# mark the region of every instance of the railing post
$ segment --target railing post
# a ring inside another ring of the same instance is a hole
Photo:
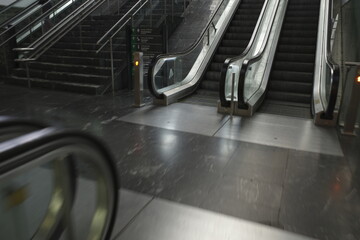
[[[110,41],[110,51],[111,67],[111,72],[112,84],[111,82],[112,86],[112,95],[115,96],[115,82],[114,69],[113,52],[113,41],[112,36],[109,41]]]

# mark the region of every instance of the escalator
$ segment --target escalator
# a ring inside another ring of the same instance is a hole
[[[210,61],[208,66],[202,78],[201,83],[196,92],[190,97],[185,99],[183,102],[198,104],[202,104],[212,106],[216,106],[219,98],[219,85],[221,68],[225,60],[229,58],[234,57],[243,53],[248,45],[255,28],[257,22],[261,11],[263,7],[265,0],[243,0],[240,5],[229,25],[214,55]]]
[[[259,111],[261,112],[278,114],[296,117],[311,118],[311,105],[313,88],[315,61],[316,46],[320,4],[320,0],[289,0],[287,9],[276,52],[268,84],[268,90],[265,101]]]
[[[39,239],[110,239],[115,219],[117,209],[119,182],[116,175],[114,162],[106,147],[97,139],[81,132],[60,129],[48,126],[44,124],[27,120],[4,117],[0,117],[0,228],[0,239],[16,240]]]
[[[246,0],[242,1],[230,0],[222,0],[215,9],[206,26],[202,31],[197,39],[187,50],[177,53],[160,55],[153,59],[149,69],[148,78],[148,82],[149,90],[155,98],[154,104],[159,104],[166,105],[180,101],[190,103],[211,106],[217,106],[219,98],[223,94],[219,93],[221,86],[222,67],[224,63],[233,57],[240,56],[244,57],[252,53],[254,49],[258,48],[257,43],[262,36],[262,31],[267,23],[265,22],[273,13],[278,1],[260,0]]]

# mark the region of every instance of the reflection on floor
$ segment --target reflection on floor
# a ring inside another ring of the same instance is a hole
[[[305,237],[266,226],[259,224],[231,217],[168,201],[159,199],[151,199],[147,196],[132,192],[124,189],[121,193],[125,202],[120,204],[120,210],[126,210],[126,216],[118,216],[125,221],[129,221],[128,225],[119,227],[115,226],[120,230],[114,239],[125,240],[133,239],[140,240],[181,240],[185,239],[190,240],[197,240],[201,239],[214,240],[222,239],[233,240],[237,239],[276,240],[305,240],[310,238]],[[138,203],[142,202],[142,206]]]
[[[360,157],[359,138],[340,137],[345,157],[339,152],[337,138],[333,130],[318,128],[308,123],[302,123],[309,141],[314,141],[308,136],[313,136],[317,139],[314,144],[320,139],[334,145],[332,150],[319,145],[312,150],[294,149],[288,146],[267,146],[256,141],[252,142],[243,139],[216,137],[211,135],[221,134],[220,128],[225,129],[229,121],[227,116],[217,115],[215,108],[212,113],[207,107],[197,108],[191,112],[182,104],[170,106],[166,108],[149,107],[138,110],[131,107],[132,101],[132,93],[122,92],[113,98],[108,96],[85,96],[72,94],[12,87],[0,85],[0,114],[35,118],[48,121],[53,124],[86,130],[102,138],[114,153],[123,187],[136,192],[145,193],[151,198],[156,197],[267,225],[315,238],[332,240],[347,239],[360,239],[360,222],[359,161]],[[240,129],[233,125],[234,131],[244,131],[244,124],[248,129],[245,136],[260,139],[256,134],[263,134],[253,124],[257,124],[272,137],[270,129],[277,120],[270,117],[264,122],[252,124],[250,120],[243,122]],[[177,113],[177,118],[169,119],[170,128],[155,127],[142,121],[149,116],[154,123],[161,118],[156,118],[156,113],[167,112],[171,115]],[[200,118],[201,113],[207,116],[203,124],[196,123]],[[302,146],[308,148],[310,144],[302,139]],[[139,207],[148,200],[138,200]],[[133,215],[124,210],[119,215]],[[284,119],[278,118],[278,125],[283,124]],[[134,122],[124,122],[130,120],[130,116]],[[296,127],[298,122],[293,118]],[[136,113],[141,116],[135,118]],[[298,128],[295,133],[303,128]],[[265,118],[260,115],[259,119]]]

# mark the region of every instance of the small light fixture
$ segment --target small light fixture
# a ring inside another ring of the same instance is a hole
[[[360,76],[359,74],[356,78],[356,82],[359,83],[360,83]]]
[[[137,61],[139,60],[135,61],[135,65],[136,67],[139,66],[139,61]]]

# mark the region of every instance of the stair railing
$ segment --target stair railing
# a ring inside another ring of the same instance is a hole
[[[115,94],[115,78],[114,55],[114,38],[123,30],[139,11],[143,9],[149,2],[149,0],[140,0],[132,7],[112,26],[111,27],[104,35],[100,37],[96,44],[101,46],[97,49],[96,53],[98,54],[104,50],[106,46],[109,46],[110,59],[111,63],[111,84],[107,87],[105,88],[104,93],[111,85],[112,93],[114,96]]]

